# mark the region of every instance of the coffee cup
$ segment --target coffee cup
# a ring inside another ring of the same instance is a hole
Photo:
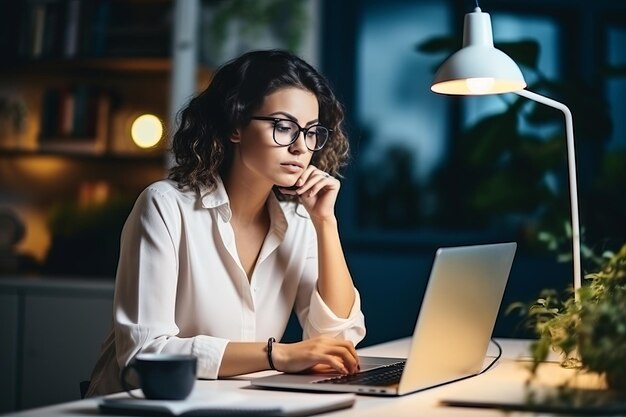
[[[136,355],[134,359],[123,369],[121,377],[122,386],[131,396],[136,397],[132,392],[133,388],[128,381],[128,374],[132,369],[136,372],[140,387],[146,399],[161,400],[182,400],[188,397],[192,390],[196,379],[197,358],[192,355],[174,354],[142,353]]]

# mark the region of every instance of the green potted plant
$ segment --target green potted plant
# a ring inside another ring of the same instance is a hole
[[[202,51],[202,59],[211,65],[218,65],[251,49],[281,48],[296,52],[300,48],[310,24],[306,2],[302,0],[211,0],[206,3],[206,7],[202,17],[201,36],[203,44]]]
[[[622,391],[626,390],[626,243],[617,253],[607,252],[601,257],[587,256],[598,263],[598,271],[585,275],[586,282],[577,292],[577,297],[572,293],[563,300],[555,290],[544,290],[538,299],[528,307],[516,302],[509,310],[519,308],[526,317],[527,322],[539,338],[530,345],[533,361],[531,369],[533,376],[539,367],[546,359],[552,349],[561,355],[562,365],[579,369],[585,372],[592,372],[603,375],[609,388]]]

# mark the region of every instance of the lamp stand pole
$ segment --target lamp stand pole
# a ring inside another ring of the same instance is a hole
[[[571,112],[567,106],[554,100],[527,90],[520,90],[513,92],[516,94],[557,109],[564,113],[565,119],[569,185],[571,213],[573,265],[575,300],[578,300],[578,290],[581,286],[582,281],[581,272],[581,254],[580,231],[578,201],[577,182],[573,125],[573,121]]]

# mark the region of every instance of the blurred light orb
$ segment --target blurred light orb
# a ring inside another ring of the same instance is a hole
[[[134,143],[141,148],[151,148],[158,144],[162,137],[163,133],[163,126],[159,118],[151,114],[142,114],[133,121],[131,128],[131,136]]]

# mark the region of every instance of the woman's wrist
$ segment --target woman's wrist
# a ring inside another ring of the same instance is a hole
[[[285,344],[274,341],[272,344],[272,363],[274,366],[274,370],[284,372],[287,368],[285,365],[284,354],[284,350]]]
[[[324,230],[338,230],[338,224],[336,216],[334,214],[321,218],[312,218],[312,220],[314,227],[318,233]]]

